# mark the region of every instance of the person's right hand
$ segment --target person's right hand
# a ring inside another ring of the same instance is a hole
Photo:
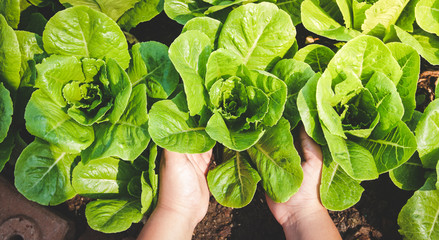
[[[302,155],[305,161],[302,162],[302,167],[304,175],[302,184],[298,192],[294,195],[285,203],[277,203],[275,202],[267,196],[267,202],[270,209],[277,221],[282,225],[286,224],[289,221],[294,221],[296,220],[291,218],[299,217],[302,213],[306,215],[316,211],[326,210],[322,205],[320,201],[319,190],[323,161],[322,160],[322,154],[320,146],[310,138],[302,127],[300,131],[299,140]]]
[[[304,159],[302,163],[302,167],[304,175],[302,184],[298,192],[290,198],[287,202],[281,203],[276,203],[266,195],[267,203],[272,213],[275,218],[283,228],[287,239],[304,239],[308,240],[319,239],[323,239],[332,240],[341,238],[326,209],[321,203],[319,191],[323,162],[321,147],[310,138],[302,127],[300,131],[299,142],[301,153]]]

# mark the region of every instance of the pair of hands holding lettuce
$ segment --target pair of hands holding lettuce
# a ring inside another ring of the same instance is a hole
[[[162,156],[160,171],[160,180],[158,204],[145,225],[138,239],[153,239],[157,238],[168,239],[191,239],[195,227],[203,218],[207,212],[210,195],[206,179],[208,169],[212,156],[212,150],[199,154],[184,154],[172,152],[165,150]],[[323,236],[330,240],[341,239],[339,234],[327,211],[322,205],[319,198],[318,188],[322,166],[322,153],[319,146],[308,136],[302,127],[298,144],[305,160],[302,165],[304,170],[304,180],[299,192],[284,203],[277,203],[267,196],[267,203],[274,216],[284,230],[286,239],[319,239]],[[318,231],[313,226],[319,226]],[[168,230],[172,227],[173,231]]]
[[[411,119],[415,106],[415,95],[420,59],[416,51],[409,46],[399,43],[384,43],[375,37],[361,36],[350,41],[334,55],[329,54],[322,58],[301,57],[302,61],[316,67],[312,70],[308,65],[296,60],[284,60],[277,62],[292,47],[294,34],[287,29],[295,29],[288,16],[271,3],[244,5],[231,12],[223,26],[216,20],[204,17],[195,18],[187,22],[182,33],[169,48],[170,58],[183,79],[184,91],[171,100],[160,101],[151,106],[149,131],[152,138],[159,146],[178,152],[195,153],[204,152],[212,148],[216,141],[226,146],[223,163],[209,173],[207,178],[211,192],[221,204],[232,207],[242,207],[249,203],[253,196],[258,182],[262,180],[262,185],[269,196],[277,202],[285,202],[298,190],[303,176],[299,157],[292,144],[293,140],[290,131],[301,119],[308,134],[318,143],[324,146],[325,162],[320,189],[323,203],[328,209],[339,210],[346,209],[359,201],[363,190],[359,183],[364,180],[376,179],[380,174],[392,170],[407,161],[416,149],[416,139],[405,123]],[[311,56],[322,48],[316,48],[307,54]]]

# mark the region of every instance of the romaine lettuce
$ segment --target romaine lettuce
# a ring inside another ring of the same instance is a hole
[[[411,74],[414,69],[419,69],[419,57],[410,46],[399,43],[387,46],[378,39],[370,36],[360,36],[350,41],[336,53],[321,76],[312,78],[299,93],[297,104],[306,132],[318,143],[324,145],[324,167],[320,191],[322,202],[327,208],[335,210],[342,210],[351,206],[359,200],[363,190],[359,184],[361,181],[375,179],[380,174],[396,168],[408,160],[416,149],[416,140],[413,134],[403,121],[406,112],[413,113],[414,106],[410,103],[414,101],[414,92],[407,94],[407,90],[417,82],[417,73]],[[398,49],[398,53],[391,51]]]

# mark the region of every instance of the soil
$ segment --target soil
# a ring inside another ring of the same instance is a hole
[[[344,211],[329,213],[344,240],[357,239],[363,240],[370,239],[390,239],[395,240],[402,239],[398,232],[397,218],[399,211],[413,192],[403,191],[394,186],[387,174],[382,174],[378,180],[362,182],[362,185],[365,189],[361,200],[354,206]],[[275,220],[267,206],[263,189],[259,187],[252,202],[246,207],[239,209],[234,209],[222,206],[211,196],[208,214],[197,227],[193,236],[194,240],[204,239],[211,240],[233,239],[240,240],[285,239],[281,226]],[[88,226],[84,215],[85,205],[90,199],[78,196],[73,199],[51,209],[62,214],[76,222],[76,238],[81,240],[118,239],[135,239],[142,227],[142,223],[135,224],[127,231],[116,234],[104,234],[93,231]],[[168,18],[162,13],[151,21],[141,24],[129,32],[134,36],[133,42],[154,40],[169,45],[180,34],[182,26]],[[418,105],[417,109],[422,111],[429,102],[433,100],[435,88],[439,74],[439,67],[434,67],[422,61],[422,71],[418,85],[417,98]],[[297,37],[298,43],[301,48],[308,43],[318,43],[336,49],[336,42],[328,39],[315,37],[299,25]],[[8,165],[0,175],[7,176],[12,182],[13,168]]]

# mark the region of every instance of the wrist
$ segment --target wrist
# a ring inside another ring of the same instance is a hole
[[[175,224],[180,224],[189,230],[193,231],[197,225],[200,221],[196,216],[188,211],[182,211],[162,205],[158,204],[153,213],[153,215],[158,216],[161,218],[167,219]]]
[[[279,224],[283,227],[284,231],[287,229],[291,229],[298,225],[300,222],[300,224],[305,223],[310,219],[314,219],[325,215],[328,215],[328,212],[326,208],[319,202],[314,202],[316,203],[310,203],[308,204],[295,207],[292,206],[289,210],[287,214],[281,219],[279,219]]]

